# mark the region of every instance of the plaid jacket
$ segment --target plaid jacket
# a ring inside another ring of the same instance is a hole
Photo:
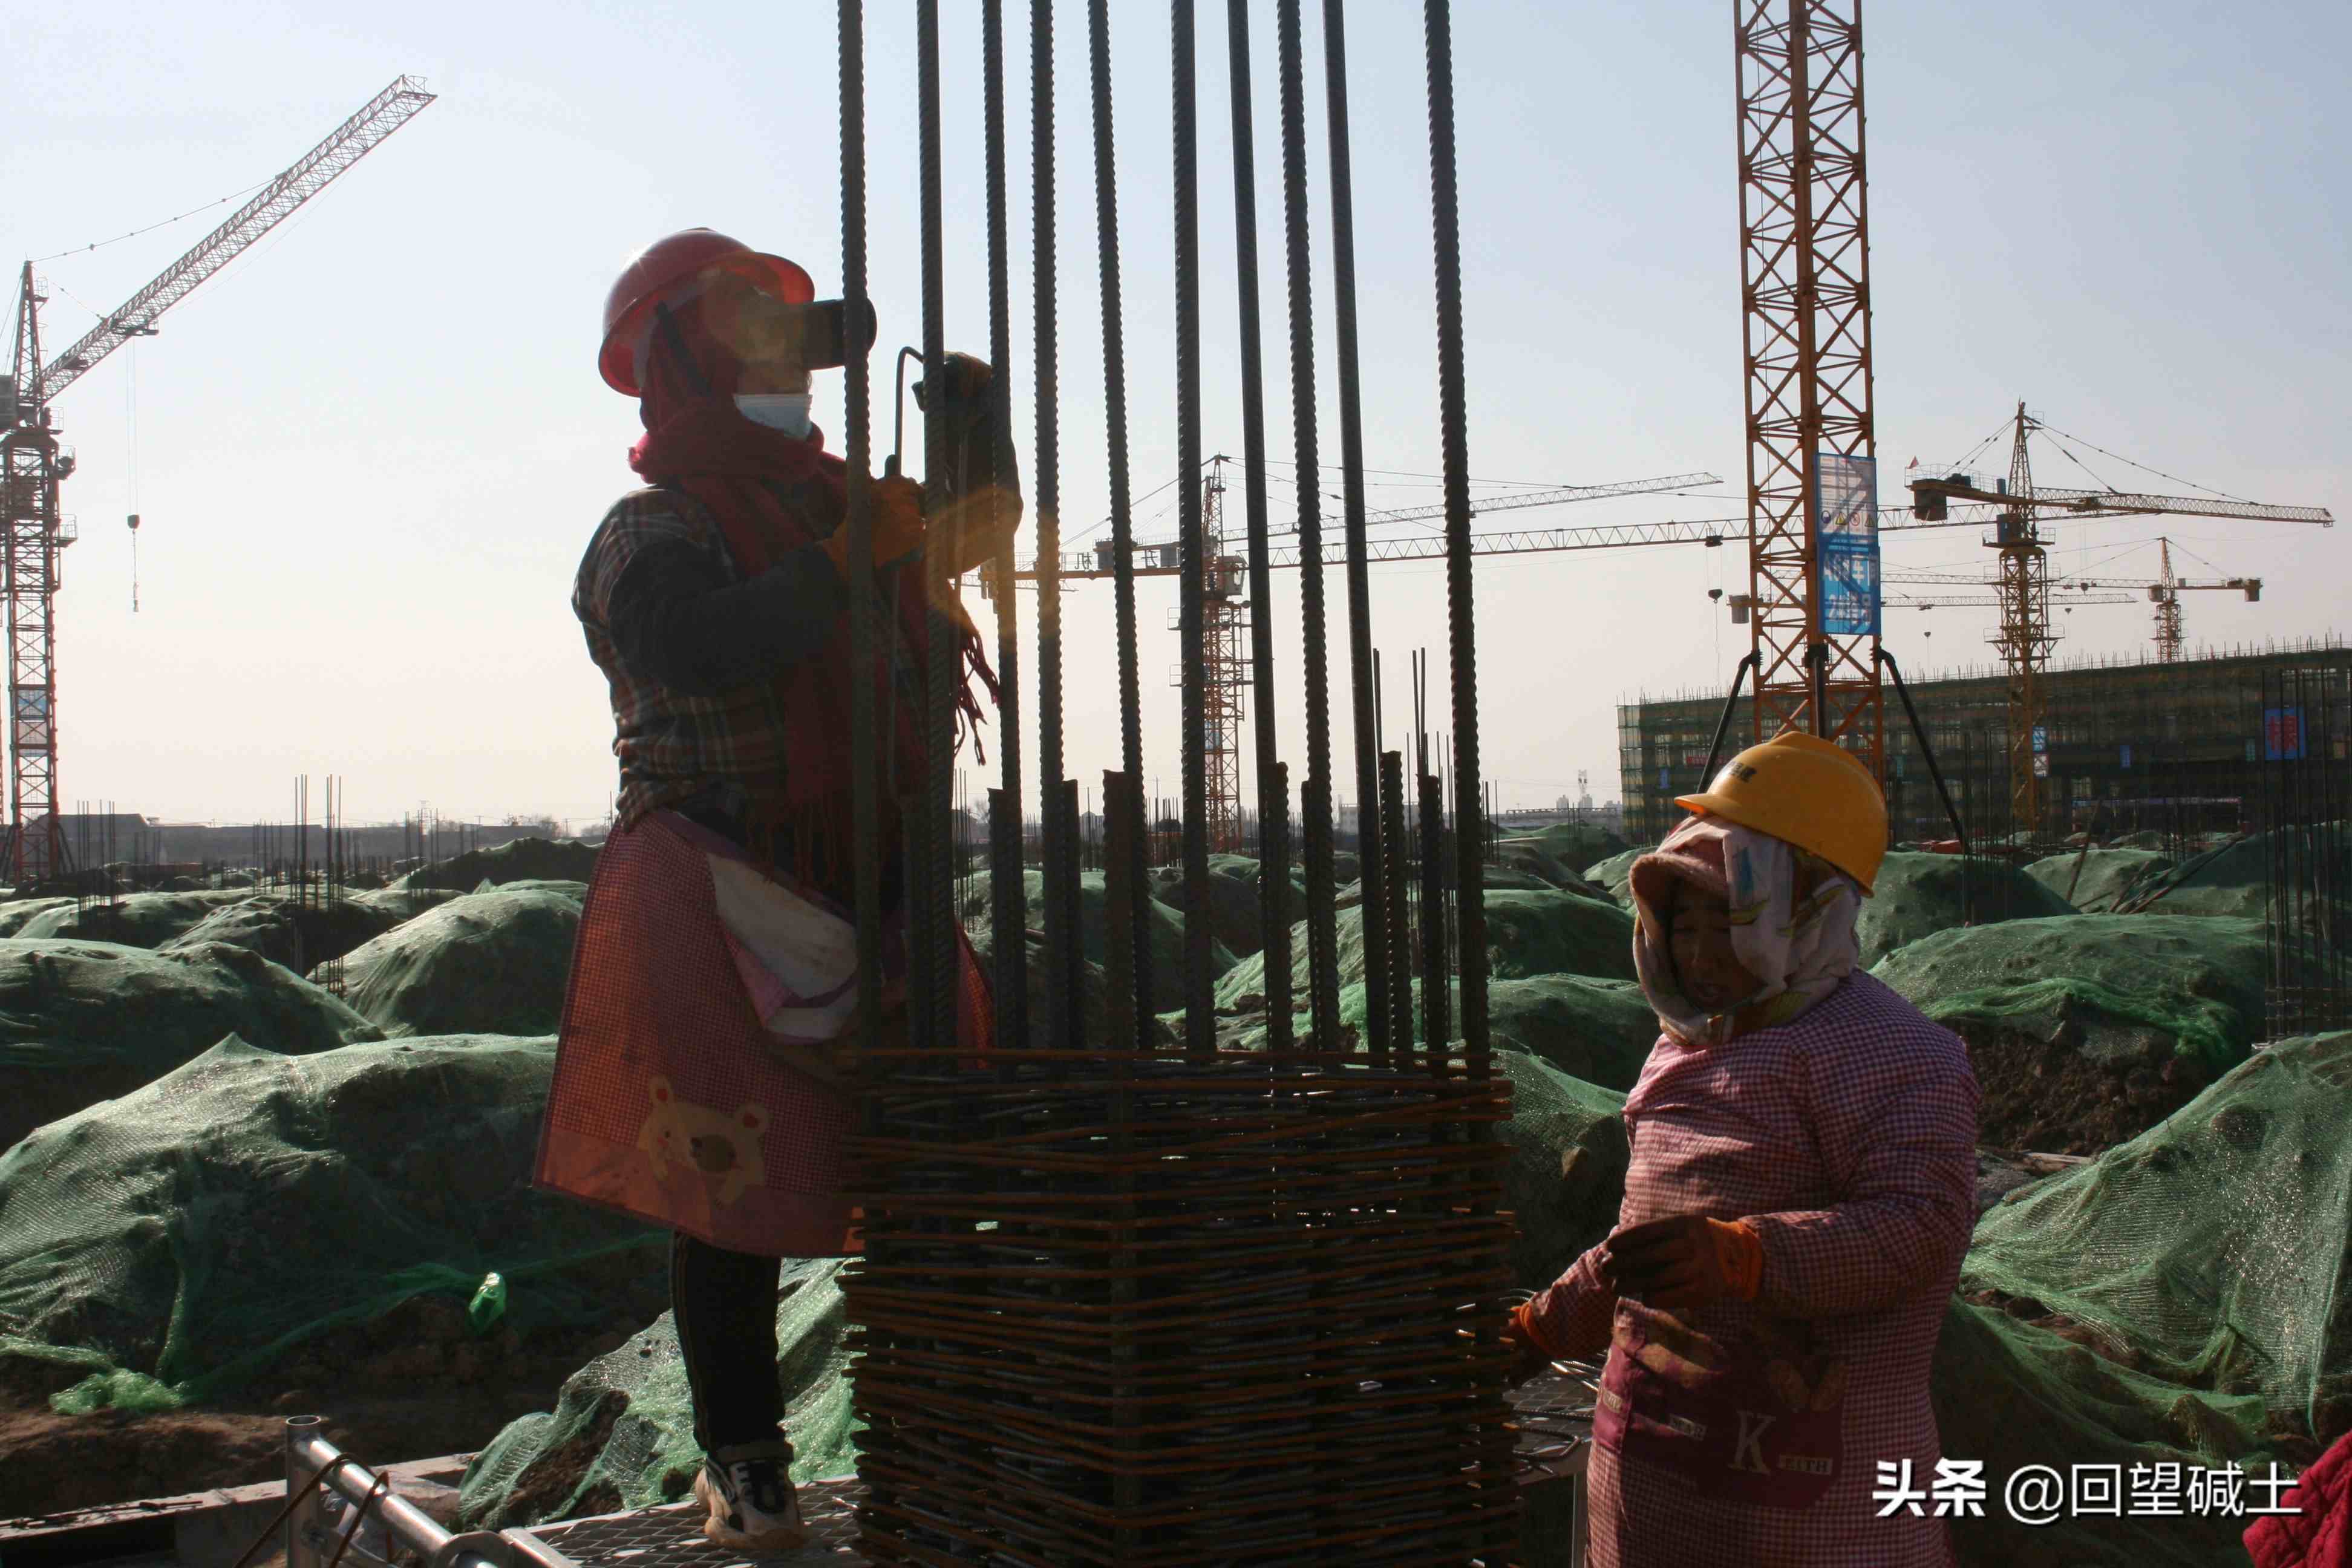
[[[583,628],[589,654],[607,679],[615,727],[613,749],[619,762],[621,788],[615,810],[619,826],[631,826],[649,810],[676,804],[717,785],[732,784],[750,794],[772,790],[785,764],[770,683],[755,681],[710,698],[672,689],[624,665],[610,629],[611,595],[636,552],[653,542],[684,542],[708,557],[728,584],[743,580],[717,521],[702,504],[680,491],[652,488],[631,491],[610,508],[586,549],[577,572],[572,603]]]
[[[1964,1045],[1871,975],[1858,973],[1800,1017],[1706,1049],[1660,1038],[1622,1111],[1632,1147],[1621,1226],[1683,1212],[1748,1220],[1763,1242],[1762,1286],[1754,1303],[1727,1300],[1694,1314],[1692,1326],[1728,1345],[1758,1331],[1802,1339],[1822,1367],[1842,1363],[1843,1467],[1828,1493],[1803,1509],[1780,1510],[1694,1495],[1685,1478],[1599,1447],[1591,1458],[1591,1562],[1595,1568],[1652,1563],[1702,1568],[1940,1568],[1953,1561],[1943,1519],[1901,1511],[1882,1520],[1873,1498],[1879,1461],[1912,1463],[1915,1487],[1927,1487],[1943,1458],[1927,1392],[1928,1366],[1973,1225],[1978,1088]],[[1548,1347],[1563,1355],[1597,1357],[1646,1306],[1616,1300],[1601,1279],[1597,1247],[1535,1300],[1536,1330]]]

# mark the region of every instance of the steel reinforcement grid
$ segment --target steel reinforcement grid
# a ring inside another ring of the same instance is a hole
[[[1194,0],[1174,0],[1169,38],[1181,617],[1187,642],[1182,742],[1182,874],[1171,901],[1192,910],[1178,977],[1181,1026],[1156,1016],[1150,936],[1109,5],[1084,7],[1116,599],[1121,765],[1103,784],[1108,961],[1094,976],[1079,953],[1080,781],[1064,774],[1053,0],[1028,5],[1034,338],[1033,500],[1041,564],[1033,688],[998,707],[988,900],[997,1028],[983,1039],[960,1022],[961,852],[951,822],[961,587],[935,542],[925,668],[899,669],[891,689],[917,691],[926,775],[904,782],[905,909],[887,910],[872,683],[855,681],[863,1130],[853,1147],[865,1252],[845,1276],[860,1438],[859,1552],[876,1563],[1501,1563],[1512,1549],[1517,1495],[1500,1341],[1509,1217],[1498,1212],[1508,1107],[1489,1047],[1450,18],[1444,0],[1424,10],[1456,822],[1405,842],[1403,758],[1376,751],[1370,597],[1365,577],[1345,5],[1320,16],[1365,985],[1369,1006],[1343,1023],[1334,887],[1334,757],[1316,487],[1299,486],[1306,755],[1296,803],[1276,756],[1247,0],[1227,0],[1228,94],[1260,816],[1269,934],[1288,883],[1292,823],[1304,853],[1307,1015],[1295,1035],[1286,991],[1265,1049],[1220,1043],[1211,988],[1202,679],[1202,258]],[[999,431],[1020,383],[1008,318],[1003,0],[949,9],[959,35],[943,40],[938,0],[915,0],[918,99],[875,123],[913,130],[920,179],[922,361],[939,385],[947,341],[941,141],[979,137],[986,162],[991,385]],[[1302,0],[1275,5],[1293,426],[1297,462],[1318,463]],[[863,5],[840,4],[844,294],[866,303],[867,107]],[[853,637],[865,658],[878,647],[872,573],[871,372],[863,357],[847,366]],[[878,957],[901,921],[910,963],[908,1029],[885,1044]],[[983,123],[943,124],[943,72],[979,72]],[[1008,693],[1018,687],[1008,552],[992,591]],[[1010,824],[1040,823],[1042,942],[1023,889],[1025,834]],[[926,481],[935,503],[952,462],[947,431],[927,427]],[[1414,953],[1407,903],[1453,913]],[[1439,792],[1425,754],[1413,759],[1412,795]],[[1414,1029],[1413,975],[1447,972],[1459,986],[1424,985]]]

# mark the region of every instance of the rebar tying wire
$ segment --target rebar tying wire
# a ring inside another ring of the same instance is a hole
[[[1182,864],[1187,898],[1183,985],[1186,1049],[1199,1055],[1215,1050],[1212,927],[1207,913],[1208,845],[1203,634],[1208,574],[1220,568],[1207,557],[1203,525],[1200,412],[1200,330],[1197,190],[1197,116],[1193,0],[1171,0],[1171,71],[1176,364],[1181,559],[1181,685]]]
[[[871,672],[877,668],[876,591],[873,580],[870,395],[870,346],[851,342],[845,355],[844,420],[851,663],[858,677],[851,681],[852,780],[856,914],[861,959],[857,972],[861,1052],[871,1052],[879,1045],[882,976],[877,958],[882,948],[880,813],[875,694]],[[843,259],[842,289],[854,321],[871,309],[867,301],[862,0],[839,0]]]
[[[1258,779],[1260,927],[1262,931],[1270,1049],[1280,1053],[1291,1047],[1288,860],[1272,826],[1279,810],[1286,812],[1286,793],[1276,776],[1278,743],[1276,725],[1262,345],[1248,0],[1228,0],[1227,24],[1244,443],[1244,488],[1249,557],[1252,693]]]
[[[1391,1029],[1389,993],[1391,973],[1388,934],[1383,924],[1385,868],[1381,847],[1381,787],[1370,608],[1352,221],[1352,195],[1343,0],[1325,0],[1324,23],[1336,363],[1339,405],[1353,731],[1358,805],[1357,818],[1364,946],[1367,1045],[1377,1058],[1387,1052]]]
[[[1312,1037],[1317,1050],[1338,1050],[1339,1028],[1337,986],[1337,931],[1329,784],[1328,668],[1326,656],[1319,500],[1312,485],[1297,486],[1301,609],[1307,757],[1301,798],[1309,958],[1308,981]],[[1307,474],[1318,471],[1311,272],[1307,203],[1300,0],[1278,0],[1277,14],[1293,422],[1297,469]]]
[[[1012,535],[1004,531],[992,565],[998,637],[998,735],[1003,809],[1013,816],[1008,830],[992,820],[995,1041],[1003,1050],[1028,1044],[1025,900],[1023,873],[1022,789],[1017,598]],[[1004,488],[1011,476],[1010,335],[1003,100],[1003,0],[982,0],[991,376],[989,390],[991,444],[987,452],[976,455],[988,484],[988,525],[993,534],[1003,529]]]
[[[950,616],[961,539],[946,482],[950,462],[945,353],[938,0],[917,0],[920,233],[923,357],[929,405],[924,417],[925,510],[929,531],[945,527],[946,538],[928,531],[922,571],[926,591],[927,671],[923,687],[924,780],[914,839],[921,868],[922,896],[910,944],[912,994],[929,1016],[916,1042],[942,1051],[955,1045],[961,968],[952,901],[955,847],[950,828],[958,690],[962,661],[960,622]]]
[[[1142,763],[1128,429],[1118,235],[1108,0],[1089,0],[1089,30],[1098,253],[1100,265],[1105,373],[1105,417],[1108,438],[1121,717],[1122,771],[1135,787],[1119,800],[1140,810]],[[1133,1016],[1139,1046],[1152,1016],[1150,889],[1144,832],[1138,830],[1124,841],[1132,924],[1132,950],[1127,972],[1133,988]],[[1105,811],[1121,809],[1106,794]]]
[[[1486,837],[1480,774],[1470,504],[1467,481],[1465,371],[1448,0],[1425,0],[1428,85],[1442,450],[1447,523],[1447,588],[1454,765],[1456,890],[1461,1026],[1474,1080],[1489,1070],[1487,972],[1483,875]]]
[[[1031,0],[1035,395],[1034,480],[1038,559],[1038,731],[1047,1038],[1055,1050],[1075,1047],[1080,975],[1075,919],[1078,878],[1073,821],[1066,818],[1063,797],[1072,784],[1065,779],[1058,499],[1058,443],[1053,39],[1053,0]]]

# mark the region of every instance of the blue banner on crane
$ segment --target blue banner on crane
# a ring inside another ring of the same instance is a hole
[[[1834,637],[1880,636],[1882,624],[1881,565],[1874,458],[1823,452],[1816,454],[1815,512],[1822,631]]]

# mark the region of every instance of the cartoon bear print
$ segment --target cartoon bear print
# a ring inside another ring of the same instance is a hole
[[[671,1161],[689,1163],[705,1176],[718,1179],[713,1199],[722,1208],[737,1200],[747,1187],[764,1183],[764,1163],[760,1143],[770,1120],[764,1106],[748,1101],[731,1113],[678,1100],[666,1076],[655,1075],[648,1085],[652,1108],[641,1129],[636,1146],[648,1157],[656,1181],[667,1181]]]

